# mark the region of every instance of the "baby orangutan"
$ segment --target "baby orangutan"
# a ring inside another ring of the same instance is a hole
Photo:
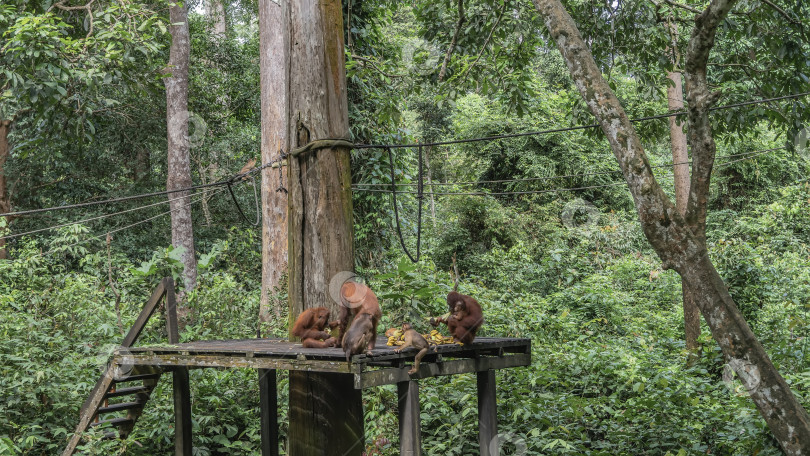
[[[404,344],[393,351],[396,353],[400,353],[405,349],[411,347],[419,349],[419,352],[415,355],[413,367],[408,371],[408,375],[412,375],[418,371],[421,359],[427,354],[429,346],[427,340],[408,323],[404,323],[402,326]]]
[[[327,323],[331,312],[325,307],[314,307],[306,310],[300,314],[295,323],[292,330],[292,335],[301,339],[304,348],[322,348],[333,347],[337,345],[337,340],[324,331],[328,324],[331,328],[337,326],[337,322]]]
[[[451,314],[447,319],[440,318],[431,320],[431,324],[437,327],[439,323],[446,323],[448,330],[455,339],[463,344],[468,344],[472,342],[476,336],[479,329],[484,323],[483,313],[480,304],[472,297],[453,291],[447,295],[447,303]]]

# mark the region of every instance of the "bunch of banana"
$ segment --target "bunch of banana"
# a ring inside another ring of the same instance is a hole
[[[387,345],[390,346],[398,346],[404,344],[403,333],[401,329],[393,328],[389,328],[391,329],[386,330],[385,334],[388,338]]]
[[[444,336],[437,330],[433,330],[428,334],[423,334],[423,336],[431,345],[435,345],[450,344],[456,343],[452,336]]]

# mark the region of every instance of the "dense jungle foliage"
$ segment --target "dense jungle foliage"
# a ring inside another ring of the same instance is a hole
[[[398,243],[390,194],[364,191],[391,184],[388,156],[378,148],[353,151],[356,267],[381,299],[386,329],[407,319],[424,332],[428,317],[445,313],[444,296],[453,287],[452,258],[457,258],[461,292],[478,298],[487,318],[480,335],[531,338],[532,366],[498,372],[498,418],[505,455],[778,455],[781,450],[703,324],[700,361],[687,367],[680,276],[665,270],[646,241],[613,155],[602,135],[588,129],[425,149],[431,181],[423,205],[421,261],[411,264]],[[14,0],[0,5],[0,81],[5,89],[0,113],[17,115],[6,172],[15,209],[40,208],[166,189],[165,97],[159,71],[168,59],[167,11],[161,2],[102,3],[95,15],[97,34],[87,43],[84,11],[47,12],[50,2]],[[165,204],[102,218],[97,217],[166,200],[160,197],[0,221],[0,232],[13,235],[58,225],[53,229],[9,239],[9,260],[0,260],[0,455],[59,454],[75,426],[79,409],[126,329],[130,327],[161,277],[179,275],[182,265],[172,247]],[[347,57],[351,130],[357,143],[396,143],[477,137],[592,123],[556,49],[545,42],[531,1],[490,1],[468,4],[467,21],[444,82],[436,78],[456,23],[455,2],[347,0]],[[805,99],[776,102],[780,116],[751,107],[717,113],[718,148],[707,227],[711,257],[758,338],[805,407],[810,407],[810,193],[806,131],[793,121],[809,112]],[[189,110],[194,112],[192,160],[195,183],[209,183],[236,173],[251,158],[259,159],[259,50],[256,2],[228,2],[228,35],[217,40],[200,6],[192,3]],[[261,280],[261,231],[242,220],[226,192],[210,191],[193,210],[199,262],[199,285],[184,296],[194,313],[181,335],[182,341],[256,337]],[[195,455],[259,455],[258,383],[255,370],[191,370]],[[625,19],[609,32],[583,1],[567,2],[593,41],[595,54],[632,118],[667,112],[665,58],[628,56],[655,35],[634,36]],[[720,36],[721,57],[764,47],[750,56],[766,68],[748,79],[719,62],[714,83],[727,94],[724,103],[807,91],[810,41],[784,39],[781,49],[770,31],[739,38],[750,16],[738,15]],[[422,434],[427,455],[478,454],[474,375],[422,380]],[[171,381],[162,379],[132,434],[124,441],[102,439],[104,429],[93,431],[81,454],[171,455],[174,435]],[[398,455],[397,389],[385,387],[364,391],[366,455]],[[672,195],[672,163],[666,119],[636,124],[660,183]],[[397,149],[394,163],[400,191],[413,191],[417,178],[416,149]],[[417,198],[406,192],[397,199],[407,249],[416,251]],[[141,343],[160,343],[166,339],[164,317],[154,317]],[[233,187],[249,219],[256,213],[250,182]],[[287,405],[286,373],[279,374],[281,439],[286,440]],[[809,27],[807,6],[779,1],[792,16]],[[285,308],[265,334],[286,336]],[[765,51],[781,58],[776,74],[770,72]],[[484,196],[452,193],[507,193]]]

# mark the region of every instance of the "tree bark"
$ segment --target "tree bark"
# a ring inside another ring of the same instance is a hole
[[[289,192],[288,201],[289,312],[291,323],[306,308],[325,306],[335,313],[340,285],[353,274],[354,267],[350,156],[348,148],[316,149],[288,159]],[[290,96],[289,138],[294,148],[303,146],[313,140],[349,137],[348,108],[345,73],[342,5],[340,0],[298,0],[290,2],[291,21]],[[360,456],[364,448],[362,405],[358,391],[351,392],[350,375],[298,372],[290,374],[290,398],[289,455],[325,456],[330,455]],[[311,400],[313,391],[318,391],[316,403]]]
[[[694,164],[686,221],[664,193],[654,177],[639,138],[617,98],[608,86],[573,21],[558,0],[533,0],[551,35],[555,40],[576,85],[587,105],[598,121],[608,140],[630,189],[645,235],[663,262],[665,268],[673,268],[688,282],[698,306],[729,364],[737,373],[776,439],[788,455],[807,455],[810,451],[810,418],[773,365],[765,351],[739,312],[726,287],[709,258],[705,243],[694,234],[689,226],[704,226],[709,179],[714,158],[714,143],[707,110],[717,97],[709,93],[706,83],[706,66],[717,28],[733,5],[734,0],[714,0],[703,14],[698,16],[687,54],[686,87],[689,104],[689,135]],[[697,225],[687,224],[689,219],[696,221]]]
[[[190,44],[187,9],[183,5],[173,3],[170,7],[170,31],[172,38],[168,68],[163,80],[166,88],[167,112],[168,168],[167,189],[172,190],[192,186],[189,149],[188,122],[188,80]],[[183,248],[182,261],[184,265],[183,275],[185,290],[189,291],[196,286],[197,270],[192,221],[190,192],[169,193],[171,217],[172,245],[176,248]],[[184,316],[183,309],[179,309]]]
[[[279,157],[282,151],[289,151],[289,88],[290,4],[284,0],[276,4],[273,0],[259,0],[261,107],[261,163],[269,163]],[[262,231],[262,286],[260,304],[260,322],[270,321],[271,295],[277,294],[287,263],[287,194],[279,189],[282,183],[280,177],[283,169],[280,162],[278,168],[265,168],[262,172],[262,182],[261,186],[263,218]],[[277,319],[281,317],[280,300],[276,300],[272,310]]]
[[[225,8],[222,0],[206,0],[205,6],[206,14],[214,24],[213,32],[216,37],[224,37],[227,31]]]
[[[464,0],[458,0],[457,8],[458,10],[458,19],[451,42],[449,46],[442,64],[438,77],[438,82],[442,82],[446,74],[447,67],[450,61],[453,52],[455,48],[463,25],[465,21],[464,4]]]
[[[687,139],[680,119],[673,117],[669,117],[669,122],[673,167],[676,208],[680,215],[685,217],[689,195],[690,183],[687,143]],[[689,354],[688,365],[692,365],[700,358],[698,339],[700,335],[700,315],[692,293],[686,281],[682,279],[682,293],[684,320],[685,342]],[[683,96],[682,76],[680,72],[667,72],[667,77],[671,82],[667,88],[668,109],[672,112],[682,111],[684,107]],[[668,26],[672,37],[673,65],[678,66],[680,61],[677,45],[677,27],[669,22]],[[701,232],[695,232],[696,236],[705,240],[705,230]]]
[[[0,120],[0,213],[6,213],[11,212],[11,205],[5,168],[5,164],[10,154],[10,147],[8,137],[12,122],[9,120]],[[5,239],[0,238],[0,260],[8,258]],[[10,224],[10,218],[5,216],[6,225]],[[0,237],[4,233],[0,231]]]

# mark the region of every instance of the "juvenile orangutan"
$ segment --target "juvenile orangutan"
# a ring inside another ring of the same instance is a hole
[[[340,291],[341,304],[339,314],[340,343],[346,355],[347,362],[349,362],[352,355],[361,353],[365,350],[368,355],[375,348],[377,335],[377,326],[381,317],[381,311],[377,297],[366,285],[350,281],[343,284]],[[351,326],[346,330],[352,316]]]
[[[337,325],[337,322],[328,323],[330,312],[326,307],[314,307],[306,310],[300,314],[293,326],[292,332],[293,336],[300,338],[305,348],[320,348],[335,347],[337,344],[337,340],[324,331],[327,325],[331,328]]]
[[[368,349],[371,350],[375,348],[377,333],[377,326],[381,317],[381,311],[377,297],[370,288],[363,284],[351,281],[347,281],[341,286],[340,295],[341,300],[338,320],[339,334],[339,342],[341,345],[347,333],[346,330],[353,316],[356,321],[358,315],[368,314],[371,318],[372,328],[371,338],[368,342]],[[361,333],[355,332],[355,337]]]

